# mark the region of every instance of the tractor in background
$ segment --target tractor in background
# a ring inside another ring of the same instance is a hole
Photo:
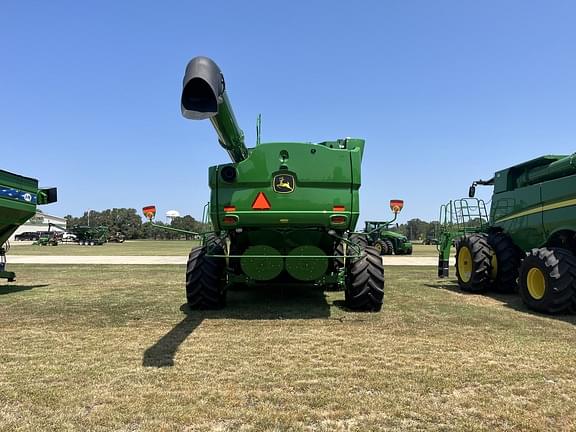
[[[407,237],[397,232],[390,230],[391,225],[396,221],[398,213],[403,209],[403,200],[390,200],[390,207],[394,213],[394,218],[390,221],[365,221],[365,226],[363,231],[366,235],[367,244],[374,247],[382,255],[389,255],[393,254],[400,255],[411,255],[413,250],[413,245]]]
[[[474,181],[469,190],[469,197],[449,202],[441,207],[438,277],[448,277],[450,246],[453,240],[456,246],[456,274],[460,288],[465,291],[477,293],[492,289],[501,292],[518,292],[527,307],[538,312],[549,313],[574,312],[576,308],[576,154],[553,156],[543,156],[496,172],[492,179]],[[493,191],[489,215],[484,201],[474,197],[478,185],[493,186]]]

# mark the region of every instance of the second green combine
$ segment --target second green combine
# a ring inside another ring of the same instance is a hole
[[[576,312],[576,154],[556,156],[544,156],[496,172],[492,179],[475,181],[469,189],[469,198],[452,201],[441,208],[441,228],[438,272],[440,277],[447,277],[451,243],[456,245],[456,274],[460,288],[470,292],[482,292],[492,289],[502,292],[519,292],[525,304],[532,310],[548,313]],[[477,185],[493,186],[489,216],[484,201],[473,197]]]

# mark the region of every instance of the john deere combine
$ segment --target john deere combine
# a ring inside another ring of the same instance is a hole
[[[44,189],[38,189],[38,180],[11,173],[6,171],[0,170],[0,278],[5,278],[10,282],[15,280],[15,274],[6,270],[6,251],[8,247],[7,241],[19,226],[36,214],[36,206],[49,203],[56,202],[57,198],[57,192],[56,188]]]
[[[259,132],[255,148],[246,148],[244,134],[238,126],[227,95],[224,78],[218,66],[208,57],[196,57],[189,62],[184,77],[181,107],[183,116],[193,120],[209,119],[216,130],[220,144],[230,156],[231,162],[211,167],[208,174],[211,193],[209,212],[214,232],[206,236],[202,246],[192,250],[187,264],[186,289],[188,304],[194,308],[217,308],[223,306],[227,287],[233,283],[273,285],[311,284],[344,288],[347,306],[354,309],[376,311],[381,309],[384,291],[384,270],[379,253],[372,247],[364,247],[350,240],[349,233],[355,228],[359,215],[360,169],[365,140],[348,138],[314,144],[293,142],[260,143]]]
[[[481,292],[490,289],[506,292],[518,290],[525,304],[531,309],[547,313],[555,313],[576,310],[576,154],[564,156],[545,156],[498,171],[491,180],[474,182],[470,188],[469,198],[450,202],[441,209],[441,235],[439,249],[439,277],[448,276],[448,260],[452,239],[456,245],[456,272],[460,288],[472,292]],[[494,186],[489,217],[484,202],[474,198],[476,185]]]

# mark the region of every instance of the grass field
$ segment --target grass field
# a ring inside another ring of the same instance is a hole
[[[61,244],[57,246],[36,246],[28,244],[18,244],[18,242],[14,242],[7,255],[79,255],[84,256],[88,255],[127,256],[152,256],[156,255],[165,256],[185,256],[189,254],[191,248],[199,244],[197,241],[159,241],[139,240],[137,241],[128,241],[122,244],[114,243],[108,243],[101,246],[80,246],[76,244]],[[437,256],[436,246],[415,244],[413,250],[413,256]]]
[[[352,313],[342,307],[343,294],[312,289],[231,291],[226,310],[210,312],[189,312],[183,305],[183,266],[44,266],[12,265],[18,276],[17,285],[0,284],[0,430],[47,431],[105,430],[260,431],[481,430],[576,430],[576,316],[547,317],[527,312],[516,296],[480,296],[461,294],[452,280],[437,282],[434,267],[388,267],[386,303],[381,314]]]
[[[136,241],[127,241],[123,243],[109,243],[99,246],[82,246],[71,243],[63,243],[56,246],[36,246],[38,245],[12,243],[7,255],[65,255],[98,256],[102,255],[111,256],[187,256],[190,252],[191,248],[199,244],[199,241],[166,241],[138,240]]]

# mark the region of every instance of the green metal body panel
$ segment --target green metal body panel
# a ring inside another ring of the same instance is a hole
[[[315,226],[340,230],[354,230],[359,216],[360,165],[364,141],[348,139],[340,142],[340,146],[345,149],[336,148],[338,142],[317,144],[301,143],[278,143],[262,144],[250,150],[249,158],[239,163],[210,167],[211,208],[210,216],[216,230],[228,230],[240,227],[266,227],[283,228],[289,226]],[[288,193],[279,193],[274,191],[274,177],[290,174],[294,179],[293,191]],[[224,166],[234,165],[238,173],[235,182],[225,182],[219,174]],[[254,210],[252,206],[259,193],[263,192],[270,204],[270,210]],[[346,223],[333,224],[330,218],[335,215],[345,216]],[[237,216],[237,223],[227,226],[224,222],[224,216]],[[289,156],[287,160],[281,161],[279,155],[283,152]],[[235,211],[224,212],[224,207],[235,206]],[[345,210],[334,212],[334,206],[343,206]]]
[[[56,201],[56,189],[39,189],[37,180],[32,178],[26,177],[6,171],[0,170],[0,278],[5,278],[12,282],[15,278],[15,274],[5,270],[5,244],[18,227],[35,215],[37,205],[47,204]]]
[[[545,156],[500,171],[495,174],[494,189],[490,214],[490,227],[501,229],[510,235],[516,245],[525,250],[544,246],[559,231],[576,231],[576,159],[574,154],[565,156]]]
[[[24,223],[36,213],[36,208],[38,197],[38,180],[22,176],[5,171],[0,171],[0,245],[6,242],[18,227]]]

